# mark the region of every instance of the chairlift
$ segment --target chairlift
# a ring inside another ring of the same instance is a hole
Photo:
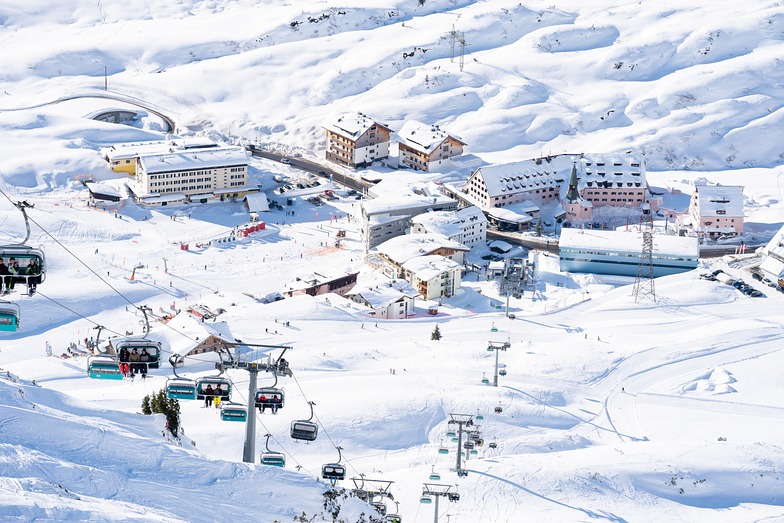
[[[394,501],[396,505],[395,512],[391,514],[386,514],[385,518],[387,523],[402,523],[402,517],[399,513],[399,502]]]
[[[470,455],[478,455],[478,450],[474,449],[471,449],[469,452]]]
[[[451,438],[456,437],[457,435],[456,431],[450,430],[446,432],[446,437]]]
[[[491,327],[491,332],[498,332],[498,328],[496,327],[494,323],[493,323]],[[493,349],[487,349],[490,351]]]
[[[438,453],[444,455],[449,454],[449,449],[445,446],[444,445],[442,440],[441,444],[438,449]]]
[[[501,406],[497,406],[494,408],[494,412],[499,414],[502,413],[503,410]]]
[[[221,412],[221,418],[223,421],[246,422],[247,420],[247,406],[242,404],[229,402],[221,402],[220,410]]]
[[[481,382],[482,384],[487,385],[489,384],[489,380],[485,375],[483,372],[483,376]]]
[[[464,441],[463,446],[464,448],[469,450],[474,448],[475,446],[475,445],[474,441],[469,440],[465,442]]]
[[[135,352],[140,355],[147,353],[147,359],[134,362],[137,366],[146,364],[147,369],[154,368],[159,368],[162,351],[162,346],[160,342],[150,340],[143,338],[131,338],[116,342],[115,351],[118,356],[121,363],[129,363],[129,356]]]
[[[434,471],[434,465],[432,465],[431,468],[431,472],[429,476],[429,480],[432,481],[440,481],[441,479],[441,475]]]
[[[167,398],[181,400],[195,400],[197,397],[197,390],[196,382],[192,380],[184,378],[177,377],[175,378],[167,378],[165,389],[166,391]]]
[[[430,495],[424,494],[420,497],[420,503],[423,504],[428,504],[428,505],[432,503],[432,499]]]
[[[318,433],[318,426],[315,422],[311,421],[314,415],[313,408],[315,404],[312,400],[309,404],[311,409],[311,417],[307,420],[295,420],[291,422],[290,432],[291,438],[298,440],[312,441],[316,440]]]
[[[222,401],[228,401],[231,396],[231,382],[226,378],[218,376],[207,376],[196,379],[196,399],[200,400],[204,400],[205,396],[220,397]],[[208,392],[207,387],[211,387]],[[219,393],[215,394],[217,390]]]
[[[272,435],[268,433],[266,436],[266,440],[265,445],[266,451],[261,453],[260,458],[260,464],[265,465],[279,467],[285,467],[285,457],[282,453],[271,451],[269,448],[269,440]]]
[[[283,390],[273,387],[264,387],[256,390],[255,395],[255,405],[261,413],[267,408],[269,408],[276,412],[276,410],[283,407],[285,403],[285,394]]]
[[[0,331],[14,332],[18,330],[21,316],[21,312],[20,308],[17,304],[8,302],[0,302]]]
[[[479,414],[478,414],[473,418],[478,422],[483,421],[484,419],[483,415]]]
[[[335,485],[336,481],[344,480],[346,476],[346,467],[339,462],[342,460],[341,447],[336,447],[339,453],[339,458],[337,463],[328,463],[322,466],[322,478],[330,481],[331,485]]]
[[[124,377],[121,371],[119,362],[114,356],[106,355],[97,355],[88,357],[87,367],[87,371],[90,378],[95,379],[99,379],[122,380]]]
[[[505,376],[507,375],[507,371],[503,369],[499,371],[499,375],[501,376]]]
[[[465,469],[458,469],[457,472],[457,476],[460,477],[467,477],[468,473],[469,472]]]
[[[46,271],[46,262],[44,253],[42,249],[30,247],[26,243],[30,236],[30,226],[26,211],[27,208],[32,208],[33,206],[25,201],[14,204],[22,213],[24,218],[26,230],[26,235],[22,243],[0,246],[0,257],[4,262],[8,262],[12,257],[17,263],[18,271],[10,274],[5,277],[10,278],[13,283],[24,283],[27,288],[27,293],[32,297],[38,284],[42,283],[45,279]]]
[[[380,502],[373,502],[372,505],[380,515],[385,516],[387,512],[387,508],[385,504],[384,503],[379,501]]]
[[[461,499],[459,493],[455,492],[450,492],[448,493],[447,494],[448,500],[451,502],[457,502]]]
[[[497,447],[497,443],[495,442],[490,442],[488,445],[489,448],[492,449],[496,449]]]

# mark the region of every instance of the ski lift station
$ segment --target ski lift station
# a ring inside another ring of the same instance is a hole
[[[606,231],[565,228],[561,231],[559,244],[560,268],[561,272],[593,273],[635,277],[640,264],[643,247],[643,233],[639,231]],[[688,237],[654,234],[651,261],[654,277],[686,272],[696,268],[699,260],[699,245],[697,237]]]

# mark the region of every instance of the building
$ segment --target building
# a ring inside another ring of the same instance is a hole
[[[346,297],[355,302],[363,305],[371,309],[370,314],[380,319],[405,319],[414,313],[415,298],[420,294],[406,280],[400,279],[382,282],[374,285],[357,285],[347,293]]]
[[[413,259],[425,256],[443,273],[449,273],[442,277],[449,280],[441,286],[450,297],[461,283],[454,281],[453,273],[458,270],[462,276],[464,264],[464,254],[471,249],[440,234],[410,234],[393,238],[379,245],[376,249],[382,264],[382,272],[390,278],[401,278],[405,279],[424,296],[422,292],[423,286],[434,277],[430,271],[431,266],[426,267],[418,263],[407,264]],[[440,257],[455,263],[445,264],[437,261],[435,257]],[[432,284],[429,293],[435,292]],[[415,274],[418,270],[421,274]]]
[[[762,250],[763,260],[759,267],[766,277],[783,286],[784,276],[784,227],[782,227],[773,237]]]
[[[409,169],[434,172],[450,169],[451,165],[450,159],[461,155],[466,143],[442,130],[436,125],[429,125],[416,121],[407,121],[397,133],[398,140],[399,162],[400,167]]]
[[[559,243],[560,271],[565,272],[596,273],[636,277],[643,246],[643,233],[636,231],[607,231],[564,228],[561,232]],[[697,238],[668,235],[654,235],[652,257],[653,273],[655,277],[688,271],[697,267],[699,259],[699,246]]]
[[[336,276],[326,276],[315,272],[296,277],[294,281],[285,283],[285,289],[281,291],[284,296],[289,297],[300,295],[307,295],[314,296],[329,293],[331,293],[343,296],[356,285],[358,273],[344,274]]]
[[[389,143],[392,130],[388,127],[361,113],[345,113],[323,127],[326,132],[327,144],[326,159],[341,165],[354,168],[367,166],[377,160],[389,158]]]
[[[387,195],[369,200],[364,200],[361,205],[363,222],[361,232],[362,238],[367,251],[392,238],[406,234],[411,226],[411,218],[425,212],[453,210],[457,210],[457,202],[453,199],[440,194],[417,194],[412,192],[400,195]]]
[[[461,281],[463,270],[463,266],[455,261],[440,255],[425,255],[412,258],[402,264],[405,277],[421,296],[428,300],[454,296],[461,286]]]
[[[231,348],[239,345],[227,323],[222,321],[209,321],[197,318],[192,312],[181,311],[166,323],[167,328],[161,330],[160,337],[168,344],[170,353],[182,356],[188,356],[210,352],[217,352],[225,348]]]
[[[138,160],[140,156],[171,153],[178,151],[208,150],[222,147],[221,145],[207,138],[200,137],[138,142],[130,142],[111,145],[100,150],[101,155],[115,172],[124,172],[130,175],[136,174]]]
[[[411,219],[411,233],[416,234],[435,233],[442,234],[452,240],[460,243],[472,249],[475,245],[485,244],[486,239],[487,219],[482,211],[477,206],[472,206],[455,211],[438,211],[419,214]]]
[[[711,238],[739,236],[743,233],[744,223],[743,186],[701,185],[697,185],[690,201],[688,216],[691,226],[698,235]]]
[[[577,179],[577,190],[582,199],[593,207],[606,206],[640,207],[646,200],[647,186],[644,162],[639,155],[628,153],[619,154],[590,154],[550,156],[506,164],[483,166],[473,172],[461,190],[471,201],[484,208],[504,207],[523,202],[531,202],[542,205],[563,200],[569,189],[569,180],[574,169]]]

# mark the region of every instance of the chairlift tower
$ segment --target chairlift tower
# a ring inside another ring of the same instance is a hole
[[[456,471],[460,477],[461,473],[461,461],[463,449],[462,448],[462,436],[464,432],[468,432],[465,427],[472,427],[474,424],[473,419],[473,415],[459,414],[450,414],[450,419],[448,422],[449,425],[458,425],[458,445],[456,463]]]
[[[652,259],[653,243],[653,215],[650,213],[646,215],[645,226],[642,233],[643,237],[642,249],[638,266],[633,292],[635,303],[639,303],[645,299],[649,299],[655,304],[656,302],[653,265]]]
[[[453,502],[457,502],[460,498],[459,494],[456,490],[456,486],[443,484],[429,483],[424,483],[420,502],[424,504],[430,504],[433,498],[435,498],[434,509],[434,523],[438,523],[439,517],[439,498],[444,497]]]
[[[278,358],[274,362],[264,363],[259,363],[236,360],[232,357],[229,362],[220,362],[215,364],[216,369],[222,373],[229,368],[246,370],[249,374],[249,387],[246,426],[246,433],[243,451],[243,462],[250,463],[255,463],[256,416],[254,411],[255,407],[254,401],[257,384],[257,376],[259,371],[266,372],[271,372],[275,375],[288,373],[292,373],[289,368],[280,365],[281,358],[290,347],[286,346],[241,343],[242,346],[253,347],[279,349],[284,349]]]
[[[498,388],[499,364],[499,351],[507,351],[511,346],[509,341],[505,342],[496,342],[490,341],[488,343],[487,352],[494,351],[495,353],[495,362],[494,377],[493,386]]]

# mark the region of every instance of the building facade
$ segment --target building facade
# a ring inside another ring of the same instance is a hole
[[[335,163],[353,168],[366,166],[377,160],[388,158],[390,137],[392,132],[390,128],[361,113],[346,113],[324,126],[326,132],[327,144],[326,158]]]
[[[727,237],[738,236],[743,233],[744,223],[743,186],[697,185],[691,199],[688,213],[692,228],[698,235],[713,239],[723,236]]]
[[[429,125],[416,121],[407,121],[397,133],[398,138],[399,166],[408,169],[435,172],[450,167],[449,159],[461,155],[466,143],[442,130],[436,125]]]
[[[477,206],[472,206],[454,211],[440,211],[423,213],[411,218],[411,233],[416,234],[435,233],[442,234],[452,240],[471,248],[485,243],[487,237],[486,233],[488,220],[482,211]]]

